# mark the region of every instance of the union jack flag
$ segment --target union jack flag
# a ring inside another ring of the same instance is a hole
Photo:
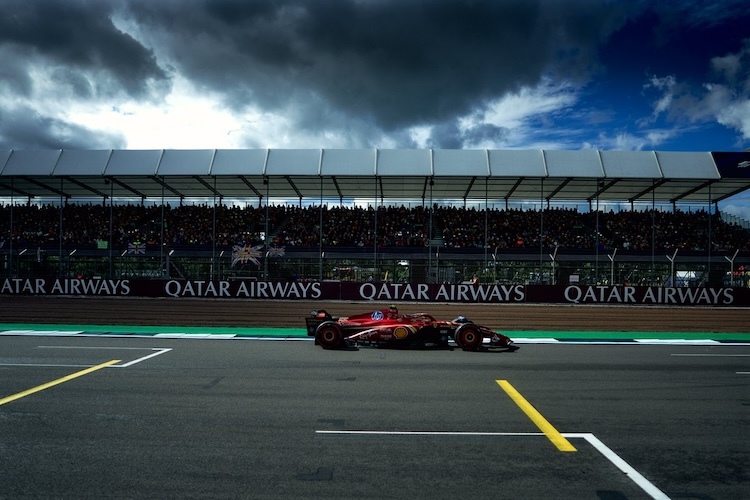
[[[268,257],[283,257],[285,254],[285,247],[281,246],[283,247],[269,247],[268,252]]]
[[[139,242],[135,242],[133,243],[129,243],[127,253],[130,254],[145,254],[146,246],[145,244]]]
[[[261,265],[259,259],[262,254],[261,250],[264,245],[259,245],[251,247],[248,245],[240,246],[242,245],[233,245],[232,258],[231,267],[239,263],[244,264],[249,261],[253,263],[257,266]]]

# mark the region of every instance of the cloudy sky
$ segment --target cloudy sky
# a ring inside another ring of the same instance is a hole
[[[0,26],[0,149],[77,148],[81,149],[244,148],[509,148],[728,151],[750,148],[750,13],[745,0],[632,0],[626,1],[558,0],[4,0]]]

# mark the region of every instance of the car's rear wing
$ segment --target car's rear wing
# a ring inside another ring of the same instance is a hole
[[[334,321],[338,319],[337,317],[334,317],[324,310],[313,310],[310,314],[306,319],[307,335],[310,336],[315,336],[316,331],[318,326],[322,323],[326,321]]]

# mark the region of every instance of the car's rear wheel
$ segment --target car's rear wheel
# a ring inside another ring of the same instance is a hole
[[[456,343],[464,350],[476,350],[482,345],[482,335],[478,328],[471,324],[467,324],[462,326],[456,331],[455,338]]]
[[[336,322],[324,322],[318,326],[316,333],[316,342],[324,348],[329,349],[340,347],[344,344],[344,336],[341,328]]]

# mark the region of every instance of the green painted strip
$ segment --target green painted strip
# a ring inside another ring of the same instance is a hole
[[[233,327],[212,327],[208,326],[198,327],[125,325],[41,324],[14,324],[0,323],[0,331],[17,330],[46,331],[46,330],[68,332],[81,331],[91,333],[98,333],[146,335],[169,334],[204,335],[234,335],[238,337],[299,338],[307,338],[306,328],[275,328],[255,327],[251,328]],[[593,331],[548,331],[500,330],[512,339],[523,338],[551,338],[563,340],[604,340],[611,341],[637,339],[690,340],[702,340],[709,339],[723,341],[750,342],[750,332],[734,333],[699,332],[659,332]]]

